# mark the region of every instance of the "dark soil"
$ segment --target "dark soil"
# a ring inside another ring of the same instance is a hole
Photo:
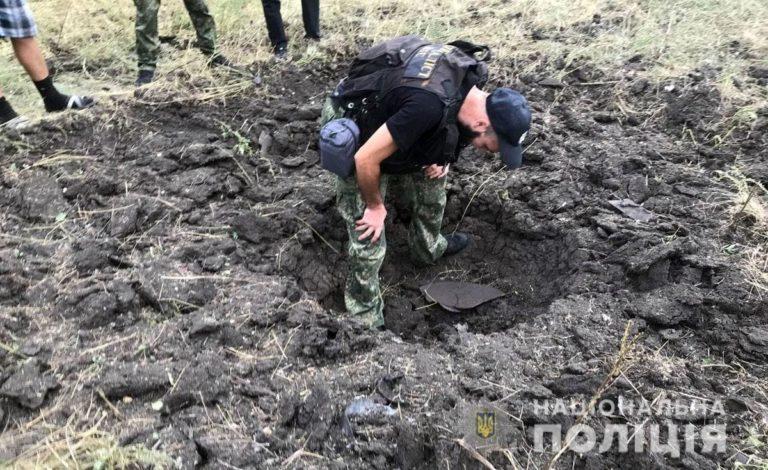
[[[61,426],[102,413],[101,427],[117,436],[121,445],[140,444],[167,452],[181,468],[269,468],[281,465],[300,449],[307,453],[289,462],[304,468],[482,468],[456,441],[464,434],[463,409],[491,402],[511,416],[510,454],[492,453],[488,458],[498,468],[513,468],[512,460],[542,467],[554,454],[531,452],[534,399],[590,399],[610,373],[628,320],[640,339],[624,373],[603,395],[645,399],[698,397],[727,404],[728,453],[671,458],[649,453],[567,453],[557,464],[563,468],[714,468],[750,457],[743,444],[767,413],[768,310],[742,278],[739,256],[721,248],[744,234],[727,224],[730,190],[715,174],[740,156],[749,175],[768,184],[765,129],[737,131],[725,147],[709,144],[725,111],[706,79],[681,78],[673,88],[636,81],[630,68],[593,86],[590,72],[555,83],[545,75],[521,77],[516,84],[536,109],[525,166],[515,173],[499,172],[500,162],[469,151],[450,173],[445,229],[471,233],[473,247],[426,270],[409,262],[406,243],[407,210],[393,199],[387,235],[390,249],[381,277],[386,288],[386,332],[369,332],[340,310],[346,266],[344,229],[336,212],[333,179],[319,167],[314,137],[323,97],[339,74],[286,68],[264,82],[283,80],[286,89],[271,97],[259,89],[218,102],[179,102],[157,95],[115,103],[114,109],[67,115],[0,141],[0,340],[7,348],[0,349],[0,459],[14,458],[35,442],[25,424],[45,413],[47,426]],[[418,287],[437,278],[490,284],[508,295],[463,314],[446,313],[425,300]],[[607,201],[628,198],[656,214],[649,223],[637,222],[615,210]],[[677,417],[674,423],[704,425],[713,419]],[[591,422],[598,430],[617,420],[595,416]],[[617,99],[638,111],[626,115]],[[688,128],[698,141],[681,138]]]

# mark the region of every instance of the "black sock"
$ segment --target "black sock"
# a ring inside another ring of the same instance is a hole
[[[6,123],[12,119],[16,118],[18,115],[3,95],[0,99],[0,124]]]
[[[70,97],[59,92],[54,85],[52,77],[50,75],[42,80],[33,82],[34,83],[43,99],[46,111],[60,111],[66,109],[69,101]]]

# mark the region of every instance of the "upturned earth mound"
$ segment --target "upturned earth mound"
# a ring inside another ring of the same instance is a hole
[[[409,210],[393,198],[387,230],[390,249],[383,270],[387,331],[370,332],[341,312],[341,295],[346,268],[344,227],[335,211],[334,182],[320,167],[314,138],[323,97],[339,76],[288,67],[264,81],[283,80],[284,94],[269,96],[257,89],[222,101],[195,103],[155,93],[44,123],[1,140],[0,221],[0,458],[28,466],[67,435],[77,443],[89,429],[114,437],[119,446],[145,448],[165,454],[180,468],[269,468],[285,465],[307,468],[481,468],[480,460],[467,449],[468,409],[490,403],[509,417],[503,438],[508,451],[486,454],[495,468],[543,467],[557,452],[535,452],[533,430],[536,424],[575,425],[578,415],[541,416],[533,413],[535,401],[619,399],[646,401],[699,399],[724,405],[725,415],[651,416],[650,423],[703,426],[727,423],[727,453],[670,455],[611,451],[564,454],[556,464],[563,468],[718,468],[760,453],[746,444],[768,416],[765,363],[768,358],[767,307],[745,281],[738,254],[722,249],[724,241],[746,236],[738,224],[728,227],[733,191],[718,175],[740,154],[751,177],[768,184],[765,128],[738,133],[718,148],[683,138],[684,129],[703,140],[726,111],[706,78],[686,78],[665,89],[634,78],[630,70],[596,81],[587,71],[561,82],[533,74],[512,85],[524,92],[536,111],[524,168],[509,174],[495,160],[469,152],[451,169],[444,229],[471,233],[473,247],[426,270],[409,262],[405,240]],[[425,300],[418,287],[442,278],[490,284],[508,294],[467,313],[449,313]],[[638,416],[587,416],[600,437],[609,424],[643,422]],[[625,199],[643,207],[646,221],[636,220],[638,211],[621,211],[609,202]]]

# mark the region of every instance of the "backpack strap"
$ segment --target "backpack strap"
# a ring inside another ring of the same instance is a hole
[[[463,52],[481,62],[490,62],[492,59],[492,53],[490,49],[487,45],[478,45],[465,40],[457,40],[449,43],[448,44],[456,47],[463,51]]]

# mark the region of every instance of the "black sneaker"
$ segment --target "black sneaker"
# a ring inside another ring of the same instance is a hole
[[[448,244],[443,256],[448,256],[456,254],[462,251],[469,245],[471,241],[471,237],[467,234],[459,232],[456,232],[445,236],[448,242]]]
[[[215,54],[209,57],[208,66],[212,68],[217,67],[224,67],[234,69],[239,68],[222,54]]]
[[[281,60],[279,61],[287,60],[288,58],[288,52],[287,45],[283,44],[276,47],[275,46],[274,52],[274,56],[276,60]]]
[[[322,35],[313,35],[305,34],[304,39],[311,42],[320,42],[322,38]]]
[[[154,71],[150,70],[140,70],[138,77],[135,83],[136,87],[140,87],[148,84],[152,82],[154,78]]]

